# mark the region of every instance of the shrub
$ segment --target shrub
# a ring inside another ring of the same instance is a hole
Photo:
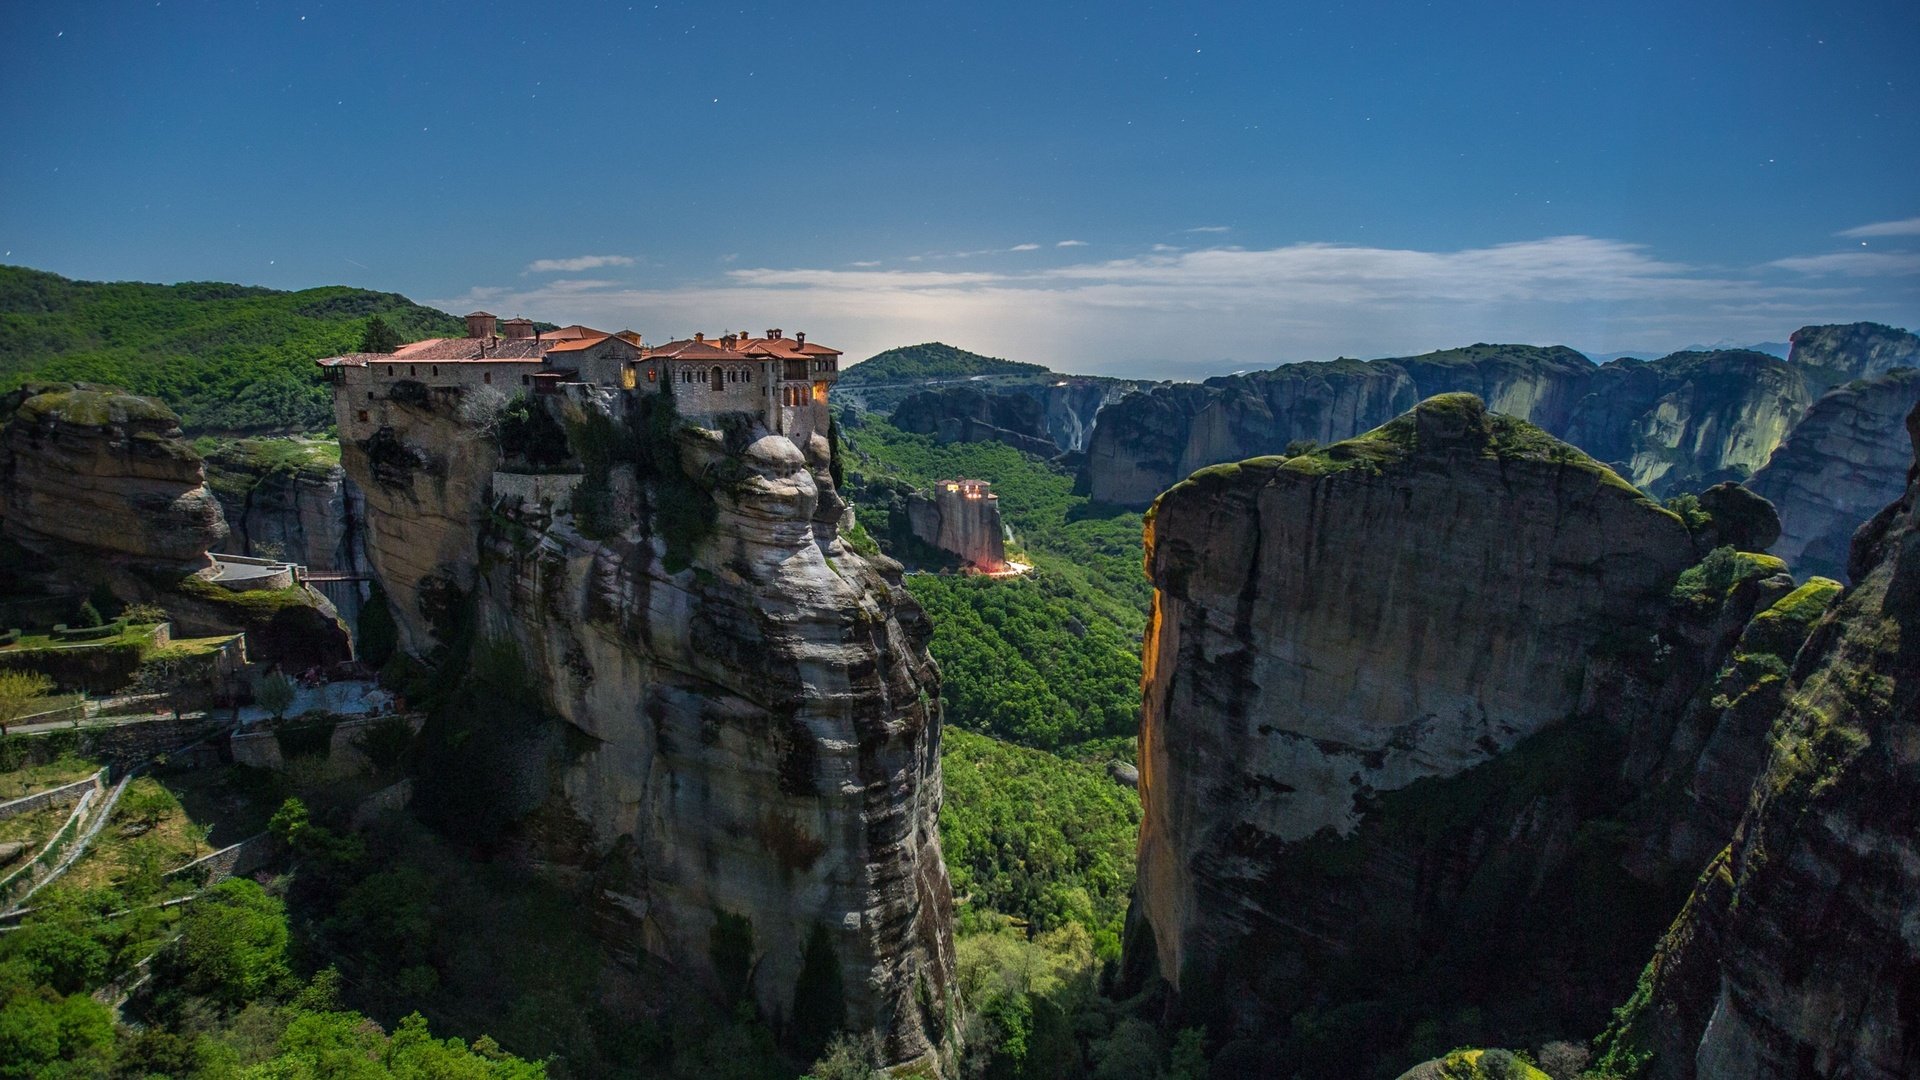
[[[90,599],[82,602],[76,614],[73,625],[79,628],[86,629],[101,627],[104,623],[104,619],[96,606]]]
[[[296,688],[294,681],[287,675],[276,671],[267,674],[258,680],[254,689],[255,702],[261,707],[267,709],[275,719],[280,719],[295,700]]]
[[[212,887],[182,920],[180,934],[162,956],[170,980],[189,992],[232,1008],[275,992],[291,977],[287,963],[288,930],[282,903],[249,879],[233,878]]]

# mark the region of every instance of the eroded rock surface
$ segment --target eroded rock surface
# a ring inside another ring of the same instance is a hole
[[[207,565],[205,554],[226,539],[228,529],[217,500],[204,482],[201,458],[182,437],[177,417],[159,402],[106,387],[78,384],[31,386],[0,399],[0,416],[7,417],[0,457],[0,522],[7,537],[55,559],[108,557],[154,566],[192,569]]]
[[[383,403],[385,426],[363,445],[343,448],[346,470],[367,493],[369,556],[393,602],[405,648],[422,657],[444,642],[467,604],[478,638],[511,647],[566,730],[535,762],[505,760],[520,814],[579,822],[571,846],[538,854],[586,873],[617,945],[663,957],[714,993],[745,992],[779,1030],[832,967],[847,1028],[879,1032],[891,1062],[938,1061],[955,1016],[950,897],[936,826],[941,797],[938,672],[925,650],[930,629],[891,563],[860,558],[837,535],[845,507],[830,483],[825,438],[802,447],[743,423],[722,433],[683,427],[673,436],[682,471],[714,504],[710,524],[693,541],[667,527],[657,457],[634,461],[584,460],[571,505],[492,496],[495,445],[455,419],[453,405]],[[646,427],[632,397],[583,387],[572,397],[541,402],[574,431],[606,430],[609,446]]]
[[[1903,419],[1920,399],[1920,370],[1905,368],[1843,384],[1822,396],[1748,483],[1749,488],[1776,504],[1783,532],[1773,551],[1799,571],[1844,579],[1848,551],[1855,531],[1903,490],[1909,459],[1904,444]]]
[[[1742,350],[1679,353],[1653,362],[1625,358],[1598,367],[1570,348],[1482,344],[1413,357],[1284,365],[1271,370],[1211,379],[1200,385],[1170,385],[1131,395],[1104,411],[1087,450],[1084,478],[1095,500],[1139,507],[1198,467],[1282,451],[1300,439],[1327,444],[1372,429],[1426,397],[1453,392],[1474,392],[1495,411],[1525,419],[1614,466],[1627,480],[1662,494],[1744,478],[1762,465],[1812,399],[1807,370],[1764,353]]]
[[[1752,619],[1794,589],[1777,559],[1724,551],[1696,568],[1697,543],[1678,519],[1582,452],[1460,393],[1436,398],[1364,437],[1289,458],[1264,458],[1202,470],[1160,498],[1148,520],[1148,569],[1157,590],[1148,632],[1140,768],[1143,814],[1139,882],[1127,940],[1129,976],[1161,975],[1174,990],[1173,1023],[1206,1022],[1231,1063],[1253,1075],[1279,1060],[1310,1076],[1406,1065],[1372,1056],[1420,1043],[1419,1024],[1439,1018],[1455,1044],[1497,1044],[1518,1029],[1584,1039],[1631,988],[1632,971],[1670,920],[1704,857],[1701,838],[1675,824],[1697,810],[1682,794],[1713,744],[1709,781],[1749,759],[1765,733],[1720,722],[1723,665]]]
[[[1057,451],[1049,430],[1042,401],[1025,395],[985,393],[968,387],[950,387],[917,393],[903,400],[893,413],[891,422],[903,431],[934,436],[940,443],[998,441],[1043,457],[1052,457]]]
[[[1860,530],[1852,550],[1853,585],[1813,631],[1794,666],[1791,689],[1770,733],[1771,753],[1751,792],[1733,842],[1700,878],[1691,898],[1659,948],[1620,1020],[1601,1042],[1608,1064],[1662,1078],[1894,1078],[1920,1075],[1920,821],[1920,408],[1906,418],[1912,464],[1904,492]]]

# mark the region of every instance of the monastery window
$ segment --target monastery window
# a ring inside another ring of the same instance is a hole
[[[417,366],[409,365],[409,376],[412,377],[417,376]]]
[[[394,366],[390,364],[391,365],[387,365],[387,375],[391,377],[395,372]]]
[[[646,375],[648,382],[651,383],[657,381],[657,371],[651,366],[647,368]]]
[[[357,410],[357,418],[358,422],[363,423],[369,422],[369,414],[367,410]]]
[[[622,388],[630,390],[636,388],[636,376],[634,371],[631,367],[623,366],[621,370],[621,378]]]
[[[369,401],[374,400],[375,396],[373,391],[369,390],[367,393],[367,398]]]
[[[530,385],[530,376],[525,374],[521,375],[521,381],[523,386]]]
[[[430,366],[430,373],[432,377],[437,377],[438,373],[437,365]]]
[[[491,372],[483,372],[483,382],[490,385],[492,381]]]
[[[710,390],[713,392],[723,392],[725,379],[722,367],[714,366],[710,372]]]

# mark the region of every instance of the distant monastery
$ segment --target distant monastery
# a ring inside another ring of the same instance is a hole
[[[710,338],[703,334],[650,347],[632,330],[610,333],[576,325],[540,333],[529,319],[498,320],[487,312],[467,315],[467,337],[430,339],[406,345],[392,353],[356,353],[317,360],[334,389],[343,437],[364,438],[386,424],[386,404],[415,395],[451,394],[474,387],[493,386],[505,393],[563,394],[570,385],[592,385],[654,394],[670,383],[678,412],[689,419],[711,421],[723,414],[756,414],[770,432],[785,434],[803,448],[815,433],[826,433],[829,390],[838,377],[840,351],[807,341],[804,332],[788,339],[779,328],[753,338],[743,331]]]

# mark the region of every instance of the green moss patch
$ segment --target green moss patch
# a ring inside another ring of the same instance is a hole
[[[156,399],[130,394],[112,387],[81,383],[67,385],[30,396],[20,404],[18,411],[22,416],[38,420],[44,418],[79,426],[102,426],[132,422],[179,426],[178,416]]]

